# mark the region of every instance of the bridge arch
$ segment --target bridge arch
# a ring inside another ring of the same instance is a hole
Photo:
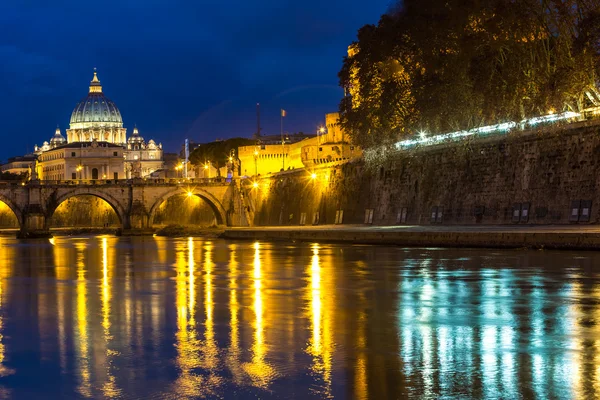
[[[227,213],[219,200],[209,192],[200,188],[194,188],[192,192],[195,196],[202,198],[211,208],[216,218],[218,225],[228,225],[227,220]],[[155,214],[162,203],[172,197],[178,195],[184,195],[188,194],[188,190],[185,188],[179,187],[169,191],[157,199],[150,209],[148,226],[151,227],[153,226]]]
[[[7,205],[9,207],[16,217],[20,228],[23,226],[23,213],[21,209],[12,201],[7,197],[2,194],[0,194],[0,201]]]
[[[119,201],[109,194],[104,191],[93,189],[89,189],[75,189],[64,192],[57,195],[55,200],[51,204],[46,211],[46,218],[48,222],[56,210],[62,203],[70,198],[80,196],[95,196],[105,201],[115,212],[122,226],[124,226],[126,221],[128,221],[127,217],[127,213],[123,205]]]

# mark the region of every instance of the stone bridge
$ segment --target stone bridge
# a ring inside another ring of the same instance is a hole
[[[218,225],[237,226],[248,226],[250,219],[246,214],[245,198],[242,194],[243,189],[240,184],[240,178],[235,179],[200,179],[178,182],[136,180],[56,181],[31,181],[27,183],[7,182],[0,182],[0,200],[8,205],[17,217],[20,227],[20,235],[24,237],[45,235],[49,232],[48,222],[59,205],[71,197],[86,195],[96,196],[106,201],[116,213],[120,221],[122,230],[152,228],[155,214],[161,203],[175,195],[199,196],[212,208]]]

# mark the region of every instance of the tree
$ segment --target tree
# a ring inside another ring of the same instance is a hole
[[[509,121],[517,121],[553,111],[573,110],[579,112],[591,105],[600,106],[600,94],[597,89],[600,48],[600,6],[597,0],[405,0],[394,5],[389,13],[383,16],[377,26],[367,25],[358,31],[357,41],[352,44],[339,74],[340,83],[347,94],[340,104],[341,124],[356,143],[366,148],[388,144],[419,132],[440,133]]]
[[[237,158],[237,151],[238,147],[252,145],[256,142],[252,139],[240,138],[233,138],[230,139],[203,144],[196,148],[189,156],[189,161],[196,166],[201,166],[209,164],[216,168],[220,177],[220,168],[224,166],[229,162],[229,158],[232,154],[232,150],[235,151],[235,155]]]

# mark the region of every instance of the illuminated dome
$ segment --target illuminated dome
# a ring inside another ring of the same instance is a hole
[[[138,128],[136,127],[134,127],[132,136],[127,140],[127,143],[130,144],[141,144],[145,142],[143,136],[142,138],[139,134]]]
[[[123,128],[123,123],[122,118],[119,110],[115,104],[103,94],[101,84],[97,76],[96,70],[90,84],[88,96],[80,101],[73,110],[70,121],[70,129],[100,128]]]
[[[58,126],[55,132],[55,135],[51,138],[50,143],[53,147],[55,147],[66,143],[66,140],[62,135]]]

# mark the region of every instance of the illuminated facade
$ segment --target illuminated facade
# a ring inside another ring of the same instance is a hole
[[[7,163],[6,163],[1,166],[1,171],[15,174],[27,174],[31,172],[31,169],[35,163],[36,157],[32,154],[27,155],[23,156],[9,158]]]
[[[283,169],[311,168],[316,166],[348,161],[362,156],[362,149],[348,142],[348,138],[339,125],[339,113],[331,113],[326,115],[326,127],[316,136],[293,143],[277,144],[258,144],[254,146],[244,146],[238,148],[238,156],[241,162],[241,176],[252,176],[279,172]]]
[[[134,128],[133,134],[128,140],[121,114],[115,103],[105,96],[96,72],[90,84],[88,95],[75,106],[70,119],[70,127],[66,131],[66,139],[58,128],[49,142],[44,142],[42,146],[35,146],[34,152],[37,157],[37,165],[31,178],[47,180],[93,179],[110,179],[143,178],[162,168],[163,164],[162,145],[151,140],[147,142],[139,134],[138,129]]]
[[[127,141],[126,151],[124,151],[126,174],[126,178],[137,178],[149,176],[155,171],[162,169],[164,164],[163,157],[162,145],[157,145],[152,139],[147,142],[139,134],[137,127],[134,127],[133,134]]]

